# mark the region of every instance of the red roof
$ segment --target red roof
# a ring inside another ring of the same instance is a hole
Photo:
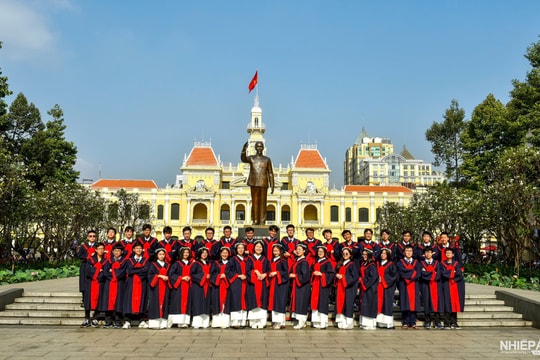
[[[295,167],[300,168],[319,168],[326,169],[327,167],[322,157],[317,149],[300,149],[299,153],[295,162]]]
[[[186,166],[218,166],[218,162],[214,153],[212,147],[208,147],[204,146],[205,147],[194,146],[192,149],[185,163]]]
[[[345,185],[344,189],[346,193],[347,192],[399,192],[410,193],[413,191],[403,186],[387,186],[365,185]]]
[[[153,180],[131,180],[109,179],[101,179],[92,184],[91,183],[91,188],[96,189],[102,188],[121,189],[133,188],[144,189],[157,189],[158,187]]]

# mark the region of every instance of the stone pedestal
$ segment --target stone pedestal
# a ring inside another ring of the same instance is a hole
[[[254,226],[250,226],[255,230],[254,239],[258,239],[262,240],[267,237],[268,237],[268,230],[269,226],[263,225],[252,225]],[[246,227],[242,228],[238,228],[238,235],[237,239],[244,239],[245,237],[245,231]]]

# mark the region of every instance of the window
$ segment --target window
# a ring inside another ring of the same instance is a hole
[[[282,183],[281,191],[282,190],[289,190],[289,183]]]
[[[244,209],[237,209],[236,211],[236,215],[235,219],[241,221],[245,220],[245,213]]]
[[[281,215],[281,221],[284,222],[290,222],[290,211],[286,210],[282,210]]]
[[[275,221],[275,211],[273,210],[267,210],[267,214],[266,219],[268,221]]]
[[[159,220],[163,220],[164,212],[164,206],[162,205],[158,205],[157,210],[157,219]]]
[[[226,181],[223,181],[222,184],[222,189],[230,189],[230,182]]]
[[[221,209],[220,214],[220,220],[225,221],[229,221],[230,219],[230,213],[229,209]]]
[[[359,208],[359,222],[369,222],[369,210],[366,208]]]
[[[350,222],[352,221],[351,217],[352,219],[352,212],[350,207],[347,207],[345,210],[345,220],[346,222]]]
[[[172,204],[171,205],[171,220],[179,220],[179,210],[180,208],[178,203],[174,203]]]
[[[333,222],[338,222],[339,220],[339,207],[334,205],[332,207],[331,205],[330,212],[331,217],[330,221]]]

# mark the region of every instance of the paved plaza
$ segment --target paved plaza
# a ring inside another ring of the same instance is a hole
[[[282,330],[265,329],[261,330],[208,329],[202,330],[173,328],[165,330],[81,328],[68,326],[47,327],[14,325],[16,326],[0,326],[0,359],[116,359],[159,358],[182,359],[311,359],[324,358],[347,359],[473,359],[478,358],[531,359],[540,358],[531,352],[538,346],[540,354],[540,330],[533,328],[464,328],[460,330],[404,330],[400,329],[367,331],[356,328],[352,330],[340,330],[333,328],[325,330],[310,329],[296,330],[289,328]],[[74,291],[77,287],[77,278],[0,286],[0,291],[22,286],[26,291]],[[467,293],[489,293],[501,288],[467,284]],[[534,299],[540,294],[535,292],[517,291]]]

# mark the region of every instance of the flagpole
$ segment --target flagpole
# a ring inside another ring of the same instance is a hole
[[[258,90],[259,78],[258,69],[256,69],[257,77],[256,92],[256,98],[258,98]]]

